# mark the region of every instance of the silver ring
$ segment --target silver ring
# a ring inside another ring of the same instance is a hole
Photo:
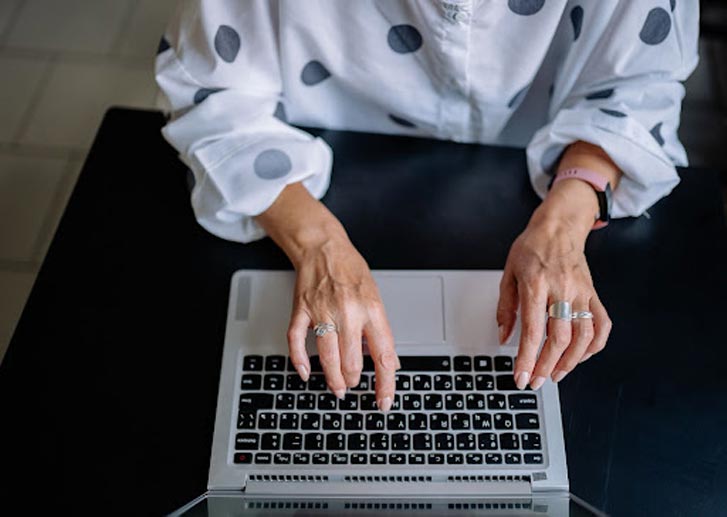
[[[572,312],[571,318],[575,320],[576,319],[592,319],[593,317],[593,313],[588,311],[577,311],[573,313]]]
[[[569,322],[572,318],[571,306],[570,302],[564,301],[557,301],[549,306],[548,311],[548,316],[551,318],[569,320]]]
[[[324,336],[327,332],[336,332],[336,325],[329,323],[317,323],[313,329],[316,336],[320,337]]]

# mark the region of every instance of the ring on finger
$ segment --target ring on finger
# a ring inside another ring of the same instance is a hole
[[[578,319],[593,319],[593,313],[589,311],[576,311],[571,314],[571,319],[575,320]]]
[[[564,301],[556,301],[549,306],[548,310],[548,314],[549,318],[556,319],[561,319],[571,321],[573,312],[572,314],[571,306],[570,302]]]
[[[336,332],[337,330],[336,326],[332,323],[318,322],[314,327],[314,332],[316,336],[320,337],[324,336],[327,332]]]

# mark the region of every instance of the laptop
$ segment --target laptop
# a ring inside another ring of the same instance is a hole
[[[507,347],[499,345],[495,316],[502,271],[373,270],[391,325],[402,367],[397,373],[397,390],[392,410],[385,414],[377,410],[372,388],[376,378],[370,360],[366,360],[360,384],[339,400],[328,390],[317,357],[315,337],[310,331],[306,344],[312,367],[309,381],[303,382],[290,364],[286,338],[295,279],[294,271],[240,270],[232,278],[207,492],[172,515],[246,516],[269,515],[370,515],[387,514],[476,515],[603,515],[570,493],[557,387],[550,380],[538,391],[516,389],[513,377],[513,365],[519,339],[519,327]]]

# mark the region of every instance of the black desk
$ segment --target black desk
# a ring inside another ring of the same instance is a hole
[[[184,167],[158,134],[163,121],[159,113],[111,110],[105,119],[35,285],[0,372],[0,472],[11,479],[0,484],[0,506],[20,497],[28,509],[72,509],[78,514],[160,515],[196,497],[206,486],[230,275],[238,268],[289,268],[284,255],[268,240],[245,246],[216,239],[197,226],[189,206]],[[588,256],[597,288],[615,323],[609,347],[568,376],[560,388],[572,491],[612,515],[727,515],[727,328],[727,238],[716,173],[687,169],[676,192],[650,210],[651,217],[618,221],[589,237]],[[341,219],[372,268],[502,268],[511,243],[525,225],[538,200],[529,186],[523,151],[408,138],[326,131],[320,133],[336,150],[333,184],[324,201]]]

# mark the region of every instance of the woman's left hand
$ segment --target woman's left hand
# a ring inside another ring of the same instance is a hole
[[[514,374],[518,389],[524,389],[529,382],[533,389],[539,389],[549,376],[557,383],[578,364],[604,348],[612,326],[611,321],[595,290],[584,252],[585,242],[594,220],[588,204],[595,198],[590,185],[575,179],[559,183],[535,212],[525,231],[516,239],[509,253],[500,287],[500,297],[497,314],[501,343],[507,342],[514,329],[518,308],[521,313],[521,336]],[[591,311],[594,319],[546,319],[548,306],[559,301],[569,301],[573,311]],[[539,356],[538,352],[547,326],[547,336]],[[573,199],[582,199],[584,204],[572,203]]]

